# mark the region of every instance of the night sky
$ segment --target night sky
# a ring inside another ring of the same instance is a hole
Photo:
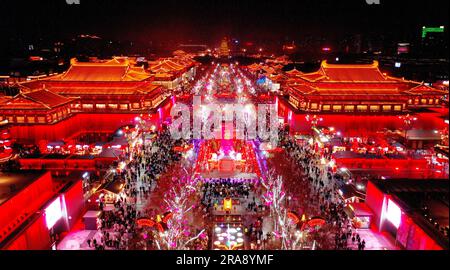
[[[65,0],[1,0],[2,9],[0,18],[2,38],[15,39],[51,39],[66,38],[80,33],[95,34],[105,38],[120,40],[134,40],[140,42],[159,40],[167,42],[197,42],[208,43],[215,42],[224,36],[234,37],[244,40],[284,40],[301,39],[306,36],[322,37],[326,39],[339,39],[346,35],[362,33],[369,33],[373,35],[389,33],[394,36],[409,37],[416,35],[422,25],[448,25],[449,0],[439,0],[416,1],[410,0],[381,0],[381,5],[368,5],[365,0],[348,0],[342,1],[320,0],[258,0],[188,0],[184,1],[164,0],[81,0],[81,5],[67,5]]]

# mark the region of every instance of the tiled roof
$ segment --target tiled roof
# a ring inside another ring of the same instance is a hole
[[[161,86],[155,85],[150,81],[133,81],[111,82],[84,82],[78,81],[74,82],[70,81],[36,81],[34,82],[25,83],[23,86],[30,89],[42,88],[44,87],[52,91],[61,95],[68,96],[91,95],[129,95],[150,93]]]
[[[420,83],[392,77],[384,75],[378,68],[378,62],[375,61],[371,64],[345,65],[329,64],[325,61],[323,61],[319,70],[313,73],[301,74],[294,77],[291,75],[287,82],[292,89],[296,90],[298,94],[309,95],[324,95],[328,96],[333,95],[388,95],[393,96],[397,95],[438,94],[444,95],[445,91],[438,90],[424,85]],[[300,73],[292,69],[291,74]]]
[[[0,104],[0,109],[51,109],[71,102],[74,98],[69,98],[62,96],[50,91],[45,89],[40,89],[42,90],[38,90],[26,93],[21,93],[12,98],[6,102]]]
[[[286,74],[288,74],[290,76],[294,76],[303,75],[303,72],[300,71],[295,68],[294,69],[287,71]]]
[[[125,60],[115,58],[106,62],[94,63],[83,63],[79,62],[73,63],[66,73],[53,79],[55,80],[70,81],[137,81],[144,80],[150,77],[143,69],[129,66],[131,65]]]
[[[371,64],[346,65],[336,64],[329,64],[325,61],[323,61],[320,68],[317,72],[310,73],[299,76],[308,81],[350,82],[382,82],[391,81],[388,77],[381,73],[378,67],[378,62],[375,61]]]
[[[183,70],[185,67],[169,59],[166,59],[158,63],[154,64],[150,66],[150,70],[154,73],[158,73],[156,72],[160,70],[164,70],[167,72],[177,72]]]

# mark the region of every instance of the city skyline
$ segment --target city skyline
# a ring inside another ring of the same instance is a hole
[[[3,5],[8,12],[3,15],[2,26],[4,37],[37,40],[41,38],[59,39],[73,37],[79,34],[98,35],[106,39],[131,40],[144,43],[153,42],[202,42],[212,45],[219,43],[223,35],[247,41],[262,40],[279,40],[284,41],[303,40],[307,37],[335,40],[353,35],[362,34],[374,36],[385,35],[393,39],[411,39],[417,37],[422,26],[448,26],[448,1],[435,1],[419,2],[402,0],[398,1],[381,1],[380,5],[368,5],[365,0],[353,0],[342,3],[337,1],[256,1],[252,0],[242,1],[209,1],[195,4],[191,1],[177,1],[171,0],[162,2],[142,1],[97,1],[81,1],[79,5],[69,5],[63,0],[44,1],[7,1]],[[44,12],[48,12],[52,16],[39,16]]]

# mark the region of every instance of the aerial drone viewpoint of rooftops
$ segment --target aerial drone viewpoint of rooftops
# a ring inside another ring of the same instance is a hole
[[[88,254],[106,251],[143,251],[150,256],[160,250],[183,251],[207,250],[216,254],[239,254],[258,251],[258,258],[248,257],[248,264],[269,264],[277,260],[277,252],[294,251],[298,254],[323,250],[363,253],[373,249],[386,253],[410,250],[449,250],[449,100],[448,1],[364,0],[337,1],[241,0],[176,1],[68,0],[18,1],[2,0],[0,59],[0,250],[47,250],[55,255],[61,250],[82,250]],[[186,254],[177,259],[176,264],[208,263],[208,258],[190,258]],[[242,257],[226,258],[225,264],[247,264]],[[222,263],[218,256],[209,261],[209,265]]]

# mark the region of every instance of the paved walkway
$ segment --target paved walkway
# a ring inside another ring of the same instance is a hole
[[[365,239],[366,245],[365,250],[398,250],[399,248],[395,246],[394,242],[395,240],[390,237],[386,234],[377,232],[371,229],[357,229],[356,232],[360,235],[361,239]],[[357,243],[355,240],[355,244],[348,244],[350,245],[348,246],[357,251],[358,247]],[[351,243],[351,240],[348,242]]]

